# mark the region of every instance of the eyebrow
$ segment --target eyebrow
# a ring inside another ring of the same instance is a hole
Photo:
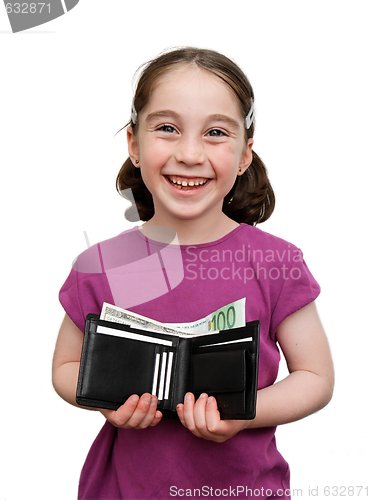
[[[208,117],[209,120],[217,121],[222,122],[228,123],[232,128],[237,129],[239,128],[239,124],[237,121],[230,117],[222,114],[213,114]]]
[[[145,118],[146,124],[157,118],[172,117],[178,119],[181,117],[177,113],[171,110],[162,110],[160,111],[152,112]],[[221,114],[212,114],[207,117],[207,121],[213,121],[224,122],[231,126],[232,128],[237,129],[239,128],[239,123],[231,117]]]
[[[179,118],[179,115],[173,111],[169,110],[161,110],[163,111],[158,111],[150,113],[146,118],[145,120],[147,123],[154,119],[159,118],[166,117],[170,117]]]

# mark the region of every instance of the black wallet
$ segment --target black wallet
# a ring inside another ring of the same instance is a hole
[[[255,415],[257,390],[259,333],[259,321],[247,322],[245,326],[227,330],[221,330],[217,333],[186,337],[141,330],[127,325],[99,319],[98,315],[88,313],[85,323],[85,332],[81,357],[76,399],[77,403],[84,406],[112,409],[116,409],[125,402],[130,395],[148,392],[158,397],[158,408],[166,416],[176,416],[176,405],[183,402],[185,393],[191,391],[197,399],[202,392],[215,397],[222,419],[253,419]]]

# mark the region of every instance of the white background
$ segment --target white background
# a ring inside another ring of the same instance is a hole
[[[1,237],[1,436],[0,500],[70,500],[76,497],[78,479],[85,456],[104,419],[100,414],[71,407],[58,397],[51,386],[51,361],[56,337],[64,312],[57,297],[75,256],[87,247],[83,231],[87,232],[91,244],[117,234],[131,226],[123,217],[125,202],[115,190],[115,177],[126,155],[125,133],[115,134],[128,120],[133,87],[132,78],[139,65],[166,48],[178,45],[192,45],[216,49],[233,58],[246,72],[254,88],[257,114],[254,148],[266,164],[278,200],[272,219],[258,227],[293,242],[303,250],[306,262],[323,289],[317,305],[332,348],[337,376],[334,396],[330,405],[317,414],[277,430],[278,447],[291,465],[292,488],[302,489],[302,498],[324,498],[324,485],[351,486],[370,486],[370,408],[371,362],[370,245],[371,94],[370,49],[372,45],[371,9],[368,1],[199,1],[175,2],[82,0],[73,10],[56,20],[24,33],[12,34],[4,8],[0,6],[0,73]]]

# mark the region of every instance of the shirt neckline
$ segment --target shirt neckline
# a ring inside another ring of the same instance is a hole
[[[240,223],[239,225],[227,233],[223,236],[215,240],[208,242],[203,243],[177,244],[166,244],[166,243],[151,239],[146,236],[140,231],[139,226],[135,227],[135,232],[142,240],[147,242],[147,243],[152,245],[164,247],[165,246],[170,248],[174,247],[175,248],[179,248],[183,249],[192,247],[193,248],[203,248],[211,246],[216,246],[222,243],[233,236],[240,231],[245,227],[249,225],[245,223]]]

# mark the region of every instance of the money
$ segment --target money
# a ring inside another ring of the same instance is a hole
[[[100,319],[108,321],[126,324],[134,328],[138,328],[143,330],[152,331],[187,337],[187,336],[202,335],[208,333],[217,333],[221,330],[235,328],[245,325],[245,303],[246,299],[243,298],[222,307],[202,318],[193,322],[183,323],[163,323],[105,302],[103,304]]]
[[[179,332],[176,328],[168,327],[164,324],[155,320],[121,308],[104,302],[101,313],[100,318],[101,319],[108,321],[126,324],[132,327],[150,331],[161,332],[171,334],[178,334]]]
[[[163,323],[168,327],[187,332],[192,332],[205,333],[227,329],[235,328],[245,326],[245,309],[246,297],[235,301],[220,308],[201,319],[187,323]]]

